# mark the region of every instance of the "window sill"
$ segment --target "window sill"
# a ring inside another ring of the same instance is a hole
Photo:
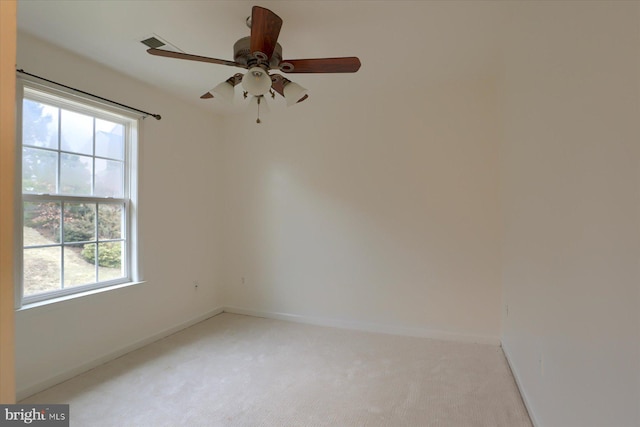
[[[16,309],[16,312],[20,312],[43,308],[47,307],[51,307],[58,304],[75,300],[119,289],[127,288],[146,283],[146,281],[139,281],[135,282],[128,282],[85,291],[53,298],[41,301],[34,302],[22,305],[21,307]]]

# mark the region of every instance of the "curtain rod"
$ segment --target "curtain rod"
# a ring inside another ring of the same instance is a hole
[[[104,101],[111,103],[129,110],[144,114],[146,116],[151,116],[158,120],[162,119],[160,115],[151,113],[138,109],[104,98],[100,96],[83,91],[60,83],[38,76],[27,72],[22,69],[17,69],[16,72],[23,74],[57,85],[63,87],[98,99]]]

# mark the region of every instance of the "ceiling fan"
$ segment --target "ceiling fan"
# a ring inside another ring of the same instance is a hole
[[[322,58],[282,60],[282,46],[277,41],[283,21],[277,14],[265,8],[253,6],[251,16],[247,18],[247,24],[251,29],[251,36],[239,39],[234,45],[234,61],[201,56],[150,47],[147,52],[152,55],[238,67],[247,69],[246,74],[237,73],[201,96],[202,100],[218,97],[228,101],[233,99],[235,85],[242,83],[244,99],[250,94],[259,108],[266,94],[270,94],[274,99],[276,92],[285,98],[288,106],[308,99],[307,90],[283,76],[278,74],[270,74],[269,70],[279,70],[285,73],[352,73],[358,71],[361,65],[357,57]],[[257,123],[261,122],[258,116]]]

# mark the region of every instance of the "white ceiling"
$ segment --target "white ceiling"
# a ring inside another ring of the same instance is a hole
[[[382,90],[411,90],[417,84],[436,84],[440,81],[496,74],[500,59],[501,29],[508,12],[505,2],[411,1],[262,1],[121,0],[19,0],[18,5],[18,29],[155,86],[209,110],[220,112],[232,111],[219,100],[200,100],[199,96],[242,69],[226,66],[156,57],[147,54],[141,40],[155,33],[187,53],[232,60],[232,46],[237,39],[250,34],[244,23],[254,4],[271,9],[284,20],[279,39],[285,59],[348,56],[359,56],[363,67],[355,74],[291,74],[287,76],[309,89],[310,101],[340,86],[342,96],[360,97]]]

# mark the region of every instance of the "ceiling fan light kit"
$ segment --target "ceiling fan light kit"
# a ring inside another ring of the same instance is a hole
[[[244,89],[252,95],[257,96],[263,95],[269,91],[272,85],[271,79],[267,71],[260,67],[257,66],[250,69],[242,78],[242,85]]]
[[[210,98],[217,96],[225,101],[230,102],[234,99],[234,86],[227,81],[226,81],[219,84],[208,93],[212,95]]]
[[[284,84],[284,88],[283,91],[287,106],[291,106],[305,99],[305,96],[307,96],[307,90],[298,84],[290,81]]]
[[[282,19],[270,10],[254,5],[251,16],[246,21],[251,30],[251,36],[239,39],[234,45],[234,60],[230,61],[171,51],[151,47],[147,52],[152,55],[238,67],[249,70],[244,74],[237,73],[200,97],[204,99],[219,98],[229,102],[233,101],[236,84],[241,83],[244,90],[243,96],[252,95],[251,103],[257,104],[258,112],[257,123],[260,123],[259,115],[260,107],[266,107],[265,95],[270,92],[273,98],[276,92],[285,98],[287,107],[308,99],[307,89],[278,74],[270,74],[269,70],[275,69],[285,73],[352,73],[358,71],[361,64],[357,57],[322,58],[308,59],[282,60],[282,47],[277,41],[282,24]]]

